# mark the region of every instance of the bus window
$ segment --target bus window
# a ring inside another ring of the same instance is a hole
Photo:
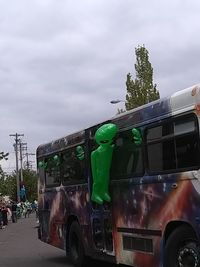
[[[67,150],[62,153],[62,161],[61,165],[62,173],[62,183],[65,185],[83,182],[85,179],[85,174],[84,176],[85,170],[85,160],[84,158],[80,159],[77,155],[76,147],[74,147]]]
[[[177,167],[180,168],[188,168],[196,166],[200,165],[199,164],[199,157],[198,138],[199,140],[197,128],[195,126],[195,122],[194,117],[189,116],[191,117],[182,118],[176,121],[175,122],[174,126],[176,139],[175,143],[176,147],[177,159]]]
[[[147,153],[149,170],[152,172],[156,172],[174,169],[176,168],[175,155],[174,147],[173,132],[173,124],[170,122],[165,122],[164,124],[158,125],[149,129],[147,129],[146,140],[147,138]]]
[[[56,155],[53,155],[53,156],[45,160],[46,164],[47,162],[47,167],[45,169],[45,178],[46,186],[56,186],[60,185],[61,180],[60,179],[60,164],[56,163],[54,157]]]
[[[187,133],[191,133],[195,131],[195,121],[193,116],[188,116],[190,117],[185,117],[178,119],[174,123],[174,129],[175,135],[181,135]]]
[[[147,147],[148,167],[150,172],[160,172],[172,170],[176,171],[179,169],[197,167],[199,164],[198,156],[199,150],[198,139],[198,133],[197,128],[195,125],[195,118],[191,113],[191,115],[178,118],[170,121],[166,121],[161,124],[151,128],[147,129],[146,136],[147,143]]]
[[[133,176],[139,176],[143,175],[143,168],[142,149],[142,145],[137,146],[139,145],[134,144],[133,137],[131,129],[128,130],[120,133],[119,134],[115,143],[111,168],[111,179],[119,179],[123,178],[124,179],[129,178]]]

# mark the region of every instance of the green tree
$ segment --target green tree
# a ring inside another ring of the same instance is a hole
[[[139,46],[135,48],[136,60],[135,68],[136,74],[136,78],[133,80],[130,73],[127,74],[126,86],[127,90],[125,108],[126,106],[126,110],[129,110],[145,104],[160,98],[159,92],[156,87],[157,87],[156,84],[153,84],[153,69],[150,62],[149,61],[149,55],[148,51],[145,47],[144,44],[143,46]]]
[[[0,152],[0,160],[4,160],[2,159],[8,160],[8,157],[9,153],[4,154],[6,153],[2,152]]]
[[[0,164],[0,195],[6,195],[7,190],[6,187],[5,183],[6,175],[1,166]],[[0,152],[0,161],[3,160],[8,160],[8,157],[9,153]]]
[[[26,190],[26,196],[28,200],[32,202],[36,199],[37,199],[37,176],[36,172],[30,169],[25,169],[27,170],[23,170],[23,175],[24,183]]]
[[[16,177],[13,173],[13,175],[6,175],[4,172],[4,174],[0,176],[0,192],[2,196],[8,195],[9,196],[13,199],[16,199]]]
[[[11,199],[17,200],[17,191],[16,176],[16,172],[14,172],[10,175],[5,175],[0,177],[0,191],[2,195],[7,195],[11,197]],[[33,200],[37,199],[37,176],[35,171],[27,169],[28,170],[23,170],[23,177],[24,181],[23,182],[25,186],[26,190],[26,196],[28,200],[32,202]]]

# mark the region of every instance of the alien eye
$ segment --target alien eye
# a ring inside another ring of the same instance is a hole
[[[110,142],[107,140],[104,140],[100,141],[100,143],[104,144]]]

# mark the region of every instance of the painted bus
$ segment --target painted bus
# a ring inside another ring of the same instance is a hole
[[[196,85],[177,92],[166,98],[160,99],[124,113],[75,133],[42,145],[37,148],[37,161],[39,181],[38,186],[38,205],[39,221],[38,236],[41,241],[65,250],[75,267],[87,266],[87,259],[91,258],[119,264],[137,267],[195,267],[200,266],[200,140],[199,132],[200,118],[200,85]],[[114,136],[105,136],[101,141],[97,140],[97,132],[105,126],[115,126],[116,132]],[[140,135],[141,141],[138,143],[133,133],[135,129]],[[104,154],[105,143],[109,143],[109,153]],[[106,199],[101,195],[104,190],[110,195]],[[100,183],[105,174],[107,181]],[[99,198],[92,195],[99,194]]]

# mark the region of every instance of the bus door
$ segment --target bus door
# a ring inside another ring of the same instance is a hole
[[[113,250],[112,221],[111,209],[112,207],[111,202],[105,201],[104,202],[100,204],[96,202],[91,200],[91,217],[90,215],[91,221],[92,235],[93,243],[94,247],[97,252],[100,251],[105,253],[102,254],[113,255]],[[98,147],[98,145],[95,140],[94,137],[96,130],[102,125],[98,125],[88,130],[87,134],[89,143],[88,144],[89,149],[87,150],[89,151],[88,158],[90,172],[89,177],[90,199],[91,199],[93,187],[92,164],[91,156],[93,151],[95,151]]]
[[[95,249],[105,252],[107,254],[113,254],[113,245],[112,226],[111,205],[109,204],[97,205],[99,204],[92,203],[92,212],[91,217],[92,233],[93,243],[95,247]]]

